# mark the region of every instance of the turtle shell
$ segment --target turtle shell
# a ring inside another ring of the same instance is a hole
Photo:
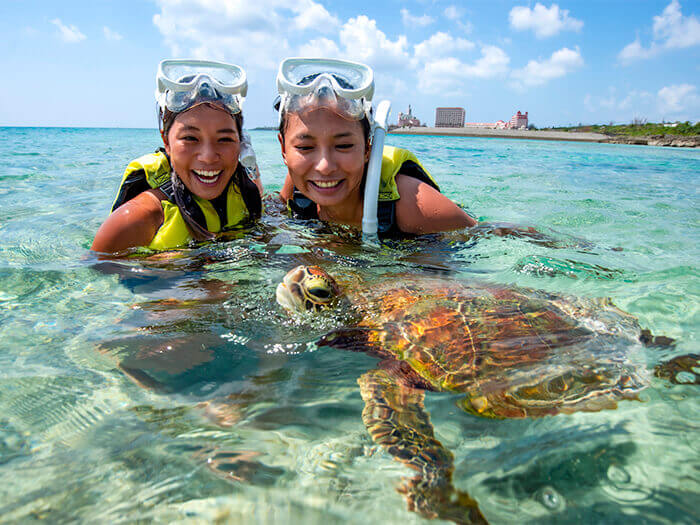
[[[420,378],[420,385],[431,390],[465,393],[467,397],[462,405],[465,410],[489,417],[529,417],[581,410],[597,410],[614,407],[619,399],[632,398],[647,384],[638,369],[628,364],[627,355],[631,348],[640,347],[631,330],[626,334],[618,327],[635,326],[630,317],[612,306],[606,310],[598,303],[589,310],[565,298],[531,290],[499,286],[473,285],[436,279],[404,277],[402,286],[396,286],[396,280],[355,289],[350,297],[361,316],[358,329],[325,339],[327,344],[357,350],[365,348],[381,357],[406,362]]]

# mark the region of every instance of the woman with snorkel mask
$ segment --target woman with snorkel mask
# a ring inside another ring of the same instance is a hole
[[[279,115],[279,139],[288,174],[280,194],[292,213],[299,218],[321,220],[359,227],[363,219],[363,202],[368,163],[370,159],[373,121],[371,102],[374,90],[373,71],[365,65],[342,60],[290,58],[283,61],[278,71],[277,84],[280,97],[276,105]],[[459,229],[476,225],[476,221],[441,193],[433,178],[410,151],[387,146],[383,150],[377,209],[379,235],[422,234]]]
[[[91,248],[96,251],[113,253],[136,247],[147,247],[153,250],[166,250],[186,245],[193,241],[211,240],[220,232],[242,226],[260,216],[262,188],[257,169],[253,164],[245,168],[238,158],[251,158],[252,149],[242,130],[243,120],[240,108],[247,91],[246,73],[239,66],[216,62],[195,60],[164,60],[159,64],[156,93],[159,126],[164,146],[155,153],[143,156],[131,162],[124,173],[111,213],[97,232]]]

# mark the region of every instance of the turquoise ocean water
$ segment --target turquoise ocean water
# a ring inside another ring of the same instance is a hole
[[[291,321],[274,303],[274,288],[287,270],[302,262],[316,262],[337,273],[353,272],[367,279],[403,272],[528,287],[585,298],[607,297],[653,332],[675,338],[676,346],[659,350],[632,345],[628,352],[650,378],[638,401],[624,401],[614,410],[518,420],[492,420],[463,413],[456,405],[459,395],[428,394],[425,403],[438,438],[455,455],[455,484],[475,498],[492,523],[697,523],[700,463],[698,386],[672,385],[650,374],[656,363],[699,350],[700,151],[646,147],[496,139],[388,136],[388,144],[411,148],[434,174],[444,192],[481,220],[532,226],[547,236],[547,240],[458,234],[363,249],[353,234],[267,217],[250,234],[160,258],[98,259],[88,251],[94,234],[107,213],[127,161],[157,148],[158,136],[155,130],[2,128],[0,180],[0,521],[88,522],[145,521],[303,523],[422,523],[395,488],[409,471],[373,444],[362,422],[358,378],[377,363],[373,357],[315,345],[315,341],[332,325],[333,319]],[[284,172],[274,132],[252,131],[266,189],[279,190]]]

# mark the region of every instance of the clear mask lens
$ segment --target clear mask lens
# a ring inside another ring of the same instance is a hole
[[[181,112],[199,103],[210,102],[221,104],[232,114],[241,112],[241,101],[238,95],[234,95],[227,93],[222,93],[213,86],[210,79],[205,76],[199,76],[199,81],[190,89],[186,91],[182,91],[168,90],[163,93],[161,106],[175,113]]]
[[[328,109],[348,120],[360,120],[366,116],[365,111],[365,103],[361,100],[346,99],[337,97],[333,91],[324,91],[312,93],[308,95],[293,95],[284,97],[284,103],[281,108],[282,112],[300,113],[322,108]]]
[[[283,111],[297,113],[320,108],[325,108],[330,110],[344,118],[351,120],[361,120],[365,115],[365,103],[364,99],[348,99],[337,95],[333,81],[325,75],[321,77],[316,79],[313,83],[313,90],[307,94],[303,95],[286,95]]]
[[[321,107],[328,108],[346,119],[359,120],[365,117],[371,118],[371,101],[374,90],[373,72],[365,65],[342,60],[291,58],[283,61],[278,72],[277,81],[278,91],[281,97],[280,112],[280,121],[284,112],[299,112]]]
[[[176,59],[174,60],[165,60],[160,63],[157,75],[156,97],[160,115],[166,109],[175,113],[182,112],[199,103],[210,102],[222,105],[232,114],[240,113],[242,102],[247,92],[247,81],[245,73],[240,67],[235,65],[209,61]]]
[[[223,67],[200,64],[185,64],[174,62],[175,63],[164,64],[161,68],[162,78],[172,83],[181,85],[184,90],[189,88],[188,83],[194,81],[197,77],[204,76],[209,78],[221,88],[228,88],[233,89],[241,87],[241,83],[245,81],[245,75],[241,69],[237,67]],[[183,82],[183,79],[189,79],[189,82]],[[173,89],[174,85],[169,87]]]

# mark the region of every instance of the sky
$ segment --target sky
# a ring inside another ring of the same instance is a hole
[[[89,0],[0,0],[0,65],[5,72],[0,87],[0,126],[156,127],[154,93],[158,61],[168,58],[202,58],[237,63],[247,71],[250,89],[243,109],[247,128],[274,125],[275,77],[280,60],[292,56],[340,57],[366,63],[375,70],[375,103],[386,98],[392,102],[392,121],[411,104],[415,116],[433,126],[436,106],[463,106],[468,122],[507,120],[517,111],[528,112],[531,123],[539,127],[556,125],[626,123],[639,119],[650,121],[700,121],[700,0],[586,0],[549,2],[466,0]]]

